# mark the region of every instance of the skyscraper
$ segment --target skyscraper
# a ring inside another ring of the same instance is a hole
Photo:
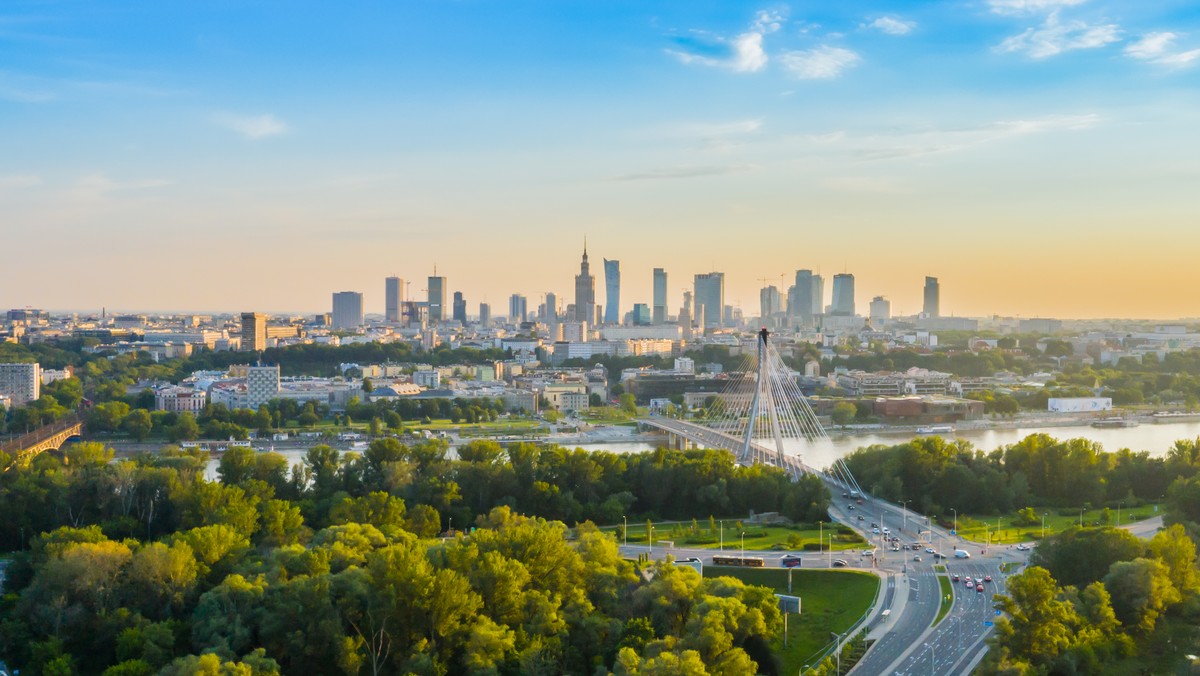
[[[832,314],[839,316],[855,316],[855,300],[854,275],[847,273],[840,273],[833,276]]]
[[[446,303],[446,278],[443,276],[436,276],[436,269],[435,275],[428,277],[427,292],[428,320],[432,323],[437,323],[446,318],[444,311]]]
[[[242,312],[241,317],[241,346],[243,351],[251,351],[258,352],[266,349],[267,334],[266,329],[266,314],[251,312]]]
[[[356,330],[364,324],[363,304],[363,294],[359,292],[346,291],[334,293],[332,297],[332,328],[339,330]]]
[[[764,320],[782,311],[782,299],[778,288],[772,285],[760,289],[760,318]]]
[[[791,318],[805,325],[812,325],[814,316],[823,313],[823,279],[808,269],[796,270],[795,281],[788,298],[788,311]]]
[[[664,324],[667,320],[667,275],[664,269],[660,268],[653,268],[653,289],[652,322],[655,324]]]
[[[544,317],[545,322],[552,325],[556,324],[560,321],[558,310],[557,295],[553,292],[547,292],[545,295],[545,302],[544,306],[545,310]]]
[[[452,309],[452,319],[464,324],[466,323],[466,303],[462,292],[456,292],[453,294]]]
[[[724,310],[724,273],[717,272],[694,275],[694,295],[697,323],[705,328],[723,326]]]
[[[385,279],[385,321],[392,323],[398,323],[402,321],[401,311],[401,305],[404,295],[404,283],[402,279],[398,277],[392,276]]]
[[[890,302],[884,296],[875,296],[872,300],[869,306],[869,316],[871,323],[875,328],[879,328],[885,322],[890,318]]]
[[[511,294],[509,304],[509,319],[514,323],[519,323],[527,320],[527,298],[519,294]]]
[[[575,311],[574,322],[586,322],[591,326],[595,321],[595,281],[594,276],[590,274],[590,270],[585,242],[580,269],[580,274],[575,276]]]
[[[490,319],[491,311],[489,303],[480,303],[479,308],[479,320],[481,325],[486,326],[490,323]]]
[[[940,315],[940,287],[938,278],[934,277],[926,276],[924,288],[924,304],[923,311],[926,316],[930,318],[938,318]]]
[[[606,293],[604,323],[611,324],[619,324],[621,320],[619,309],[620,305],[620,268],[619,261],[604,259],[604,266]]]

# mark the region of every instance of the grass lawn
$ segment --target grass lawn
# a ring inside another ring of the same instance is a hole
[[[872,574],[854,571],[840,571],[792,569],[793,586],[791,594],[801,598],[802,613],[788,617],[788,646],[784,649],[782,637],[772,641],[772,648],[782,661],[782,674],[795,674],[831,641],[831,634],[845,632],[865,613],[875,600],[880,587],[880,579]],[[788,571],[783,569],[751,569],[704,566],[705,577],[731,576],[750,584],[767,586],[779,593],[787,594]]]
[[[827,549],[832,535],[832,549],[836,551],[865,548],[868,543],[855,533],[839,533],[834,527],[814,528],[802,527],[764,526],[745,526],[744,546],[746,550],[802,551],[806,543],[811,543],[814,552],[820,538],[824,539]],[[721,547],[722,537],[720,524],[716,529],[710,529],[709,521],[698,521],[694,531],[690,522],[654,523],[654,542],[658,543],[664,540],[673,542],[675,547],[690,548],[717,549]],[[725,520],[723,531],[724,551],[729,552],[739,552],[743,546],[736,520]],[[628,543],[648,545],[646,522],[629,522]],[[622,539],[619,526],[614,528],[619,541]]]
[[[941,592],[941,602],[938,614],[932,626],[937,626],[948,613],[951,608],[953,601],[953,591],[950,579],[944,575],[938,575],[938,579]]]
[[[1059,532],[1080,524],[1080,511],[1046,508],[1038,512],[1039,519],[1037,524],[1030,526],[1018,526],[1016,514],[982,517],[975,517],[960,515],[958,521],[958,533],[962,538],[979,543],[985,543],[991,533],[991,542],[998,544],[1010,544],[1040,539],[1042,532],[1040,514],[1045,513],[1046,536]],[[1121,523],[1126,524],[1156,516],[1153,505],[1148,505],[1129,510],[1121,510]],[[1082,520],[1085,526],[1090,526],[1103,521],[1104,509],[1083,510]],[[1116,525],[1116,510],[1110,510],[1112,519],[1110,525]]]

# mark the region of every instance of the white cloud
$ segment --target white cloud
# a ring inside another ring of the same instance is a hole
[[[875,29],[890,35],[905,35],[911,32],[917,26],[914,21],[903,20],[892,16],[884,16],[878,18],[866,25],[866,27]]]
[[[164,187],[172,183],[164,179],[141,179],[117,181],[102,173],[98,173],[84,176],[77,180],[70,193],[76,198],[83,199],[97,199],[105,197],[112,193],[120,191],[136,191]]]
[[[1126,55],[1139,60],[1172,67],[1187,67],[1200,58],[1200,48],[1181,52],[1173,52],[1169,51],[1173,42],[1178,36],[1171,31],[1149,33],[1127,46],[1124,51]]]
[[[757,72],[766,67],[769,58],[763,46],[763,37],[779,30],[785,17],[782,11],[760,10],[746,31],[731,38],[727,38],[702,31],[693,31],[689,36],[675,40],[680,48],[665,51],[683,63],[725,68],[735,72]]]
[[[861,61],[861,57],[856,52],[843,48],[824,45],[813,49],[784,52],[780,59],[786,70],[795,77],[801,79],[829,79],[838,77],[847,69]]]
[[[1090,24],[1077,20],[1064,23],[1060,21],[1056,12],[1049,15],[1040,27],[1028,29],[1019,35],[1007,38],[997,48],[1002,52],[1019,52],[1036,59],[1046,58],[1068,51],[1101,47],[1119,40],[1121,33],[1119,26],[1115,24]]]
[[[1102,120],[1096,113],[1075,115],[1054,115],[1028,119],[1004,120],[973,127],[946,129],[921,130],[866,138],[864,144],[856,144],[855,156],[864,160],[882,160],[919,157],[965,150],[1015,137],[1061,131],[1077,131],[1095,128]]]
[[[737,165],[681,166],[649,170],[616,176],[607,180],[616,181],[631,181],[690,178],[723,175],[748,171],[755,169],[753,165],[744,165]]]
[[[988,0],[988,4],[994,13],[1015,15],[1039,13],[1046,11],[1053,11],[1065,7],[1077,6],[1083,4],[1087,0]]]
[[[255,140],[285,133],[289,130],[288,126],[273,115],[267,114],[244,116],[225,113],[220,113],[214,116],[214,121],[218,124],[234,131],[251,140]]]

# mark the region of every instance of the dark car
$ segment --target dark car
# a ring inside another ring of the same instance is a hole
[[[833,561],[833,567],[844,567],[848,566],[848,562],[843,559],[837,559]]]

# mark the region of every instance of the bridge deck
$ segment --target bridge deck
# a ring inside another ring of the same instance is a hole
[[[718,448],[728,450],[739,456],[743,448],[745,440],[723,432],[691,422],[667,418],[644,418],[638,420],[642,424],[684,437],[690,441],[708,448]],[[752,455],[751,462],[779,466],[778,453],[773,449],[757,442],[752,441],[750,450]],[[784,469],[795,472],[820,474],[817,470],[808,466],[796,457],[784,454]]]

